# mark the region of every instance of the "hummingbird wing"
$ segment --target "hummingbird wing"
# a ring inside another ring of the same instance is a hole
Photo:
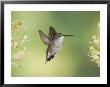
[[[43,41],[45,45],[49,45],[49,38],[40,30],[38,31],[41,39]]]
[[[53,27],[51,25],[49,28],[49,39],[52,41],[54,41],[55,37],[57,33]]]

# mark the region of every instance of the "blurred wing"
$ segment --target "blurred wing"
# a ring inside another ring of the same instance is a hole
[[[45,45],[49,45],[49,38],[40,30],[39,29],[39,34],[41,39],[44,43]]]
[[[55,29],[51,26],[50,25],[49,32],[49,38],[52,42],[53,41],[57,33],[56,33]]]

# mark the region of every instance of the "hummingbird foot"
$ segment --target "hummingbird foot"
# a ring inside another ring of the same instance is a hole
[[[47,62],[46,60],[45,65]]]

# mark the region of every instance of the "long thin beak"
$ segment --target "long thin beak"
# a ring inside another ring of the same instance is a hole
[[[64,37],[71,36],[76,36],[74,35],[63,35]]]

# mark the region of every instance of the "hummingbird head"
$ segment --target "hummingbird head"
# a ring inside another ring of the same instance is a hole
[[[71,36],[75,36],[73,35],[66,35],[59,33],[58,34],[59,37],[64,36],[64,37]]]

